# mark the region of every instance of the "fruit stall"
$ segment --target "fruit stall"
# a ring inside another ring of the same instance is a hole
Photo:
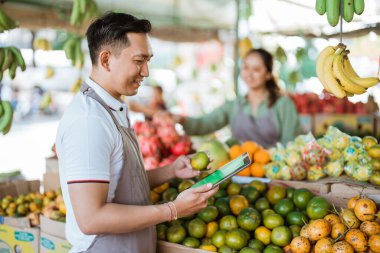
[[[177,115],[198,116],[211,111],[219,105],[244,93],[242,82],[236,74],[241,67],[241,57],[251,48],[267,47],[274,56],[276,79],[286,95],[291,98],[299,115],[301,130],[292,141],[265,148],[255,141],[242,141],[232,138],[230,129],[223,129],[204,136],[191,136],[173,119],[131,113],[132,124],[135,131],[146,171],[157,170],[172,163],[180,156],[189,156],[192,169],[200,171],[200,175],[189,179],[173,179],[150,190],[151,204],[164,204],[175,200],[180,193],[187,190],[214,172],[226,167],[242,155],[248,154],[251,164],[219,185],[217,193],[208,199],[207,206],[196,214],[157,224],[157,253],[205,253],[209,252],[232,253],[380,253],[380,152],[379,79],[380,63],[372,48],[378,49],[380,16],[378,1],[363,0],[263,1],[174,1],[173,5],[165,1],[149,1],[145,4],[160,14],[146,10],[142,11],[157,27],[152,34],[154,45],[158,45],[157,55],[163,62],[152,62],[152,75],[166,90],[169,110]],[[0,79],[13,92],[0,92],[0,151],[0,155],[10,153],[12,143],[17,141],[15,160],[23,160],[27,153],[35,156],[46,129],[28,134],[27,127],[38,115],[41,126],[52,119],[57,127],[62,110],[79,90],[91,67],[84,31],[91,20],[110,8],[142,14],[141,1],[132,1],[78,0],[62,1],[56,6],[44,0],[3,1],[0,5]],[[0,171],[0,253],[68,253],[72,247],[65,235],[66,208],[61,191],[54,132],[42,159],[45,166],[37,172],[34,167]],[[36,90],[37,106],[26,113],[16,107],[24,101],[14,99],[18,91]],[[52,62],[39,65],[39,61],[51,53]],[[39,139],[29,146],[27,142],[33,136]],[[51,64],[57,59],[64,59],[58,65]],[[45,90],[43,94],[38,94],[42,86]],[[32,176],[38,175],[38,179],[32,180]],[[29,147],[25,153],[23,146]]]

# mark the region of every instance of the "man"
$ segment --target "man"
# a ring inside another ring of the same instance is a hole
[[[67,208],[66,237],[73,246],[70,252],[86,252],[97,253],[103,252],[154,253],[156,249],[155,225],[159,223],[196,213],[207,205],[207,199],[217,192],[217,188],[210,191],[211,185],[186,190],[180,193],[174,202],[154,206],[150,204],[150,188],[158,185],[174,177],[190,178],[199,174],[191,169],[188,157],[180,157],[172,164],[163,168],[147,172],[144,169],[137,140],[128,118],[128,108],[120,99],[122,95],[131,96],[135,95],[143,79],[149,75],[148,63],[153,55],[148,36],[152,26],[148,20],[141,20],[127,14],[117,13],[109,13],[91,23],[87,31],[87,37],[92,65],[91,75],[84,83],[65,113],[60,123],[56,139],[62,191]]]

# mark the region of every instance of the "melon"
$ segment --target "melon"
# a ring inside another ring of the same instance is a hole
[[[201,144],[197,150],[198,151],[207,151],[213,161],[210,164],[211,171],[213,171],[217,170],[220,166],[221,162],[228,160],[229,160],[229,155],[224,145],[220,142],[216,140],[211,140],[213,141],[208,141]]]

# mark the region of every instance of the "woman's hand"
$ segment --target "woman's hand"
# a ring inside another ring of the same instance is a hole
[[[206,207],[207,207],[208,199],[214,195],[218,191],[219,187],[215,187],[214,189],[210,190],[213,187],[210,183],[205,185],[194,188],[190,188],[184,191],[179,194],[174,202],[175,206],[177,210],[177,214],[178,218],[188,216],[198,212]]]

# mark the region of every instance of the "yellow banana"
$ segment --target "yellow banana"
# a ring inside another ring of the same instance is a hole
[[[83,82],[81,78],[78,78],[73,84],[70,89],[71,91],[75,93],[79,91],[81,86]]]
[[[333,71],[334,75],[338,80],[340,84],[343,88],[346,91],[350,93],[357,94],[362,94],[366,92],[366,89],[358,85],[352,81],[347,77],[345,72],[343,68],[343,56],[344,55],[340,54],[334,56],[333,65]]]
[[[324,83],[328,86],[330,93],[339,98],[344,98],[346,95],[346,93],[340,85],[336,79],[333,72],[333,63],[335,56],[336,52],[335,54],[331,54],[326,57],[325,63],[323,67],[323,80],[327,83]],[[340,49],[336,50],[339,51]]]
[[[324,70],[323,70],[327,56],[331,55],[335,53],[336,47],[330,46],[328,46],[322,50],[317,59],[316,68],[316,73],[318,78],[326,91],[330,92],[330,90],[326,82],[323,77]]]
[[[362,78],[356,73],[351,64],[347,55],[346,55],[343,60],[343,67],[345,71],[348,78],[355,83],[360,86],[364,88],[369,88],[373,86],[374,86],[380,82],[379,78],[375,77]]]

